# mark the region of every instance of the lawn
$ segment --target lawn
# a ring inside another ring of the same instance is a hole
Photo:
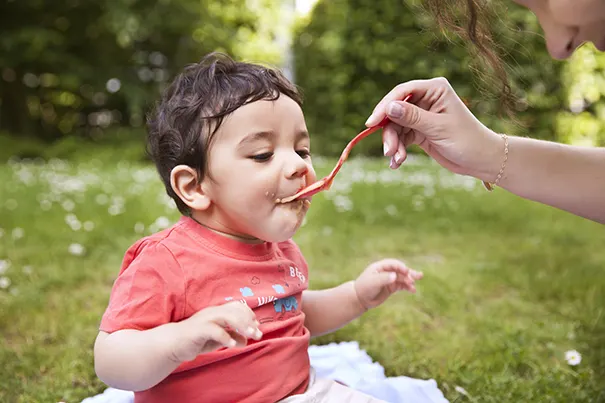
[[[422,157],[415,157],[399,171],[388,170],[386,161],[355,159],[345,165],[330,192],[316,196],[305,223],[295,238],[309,261],[311,288],[329,287],[354,278],[373,259],[397,257],[426,274],[415,295],[400,293],[378,308],[336,332],[312,341],[318,343],[354,340],[385,367],[387,374],[435,379],[450,401],[495,402],[605,402],[605,227],[541,205],[522,200],[499,189],[488,194],[476,180],[452,175]],[[98,323],[126,248],[139,237],[169,225],[179,218],[150,165],[85,159],[78,162],[59,161],[0,164],[0,402],[77,402],[106,388],[94,375],[92,349]],[[579,365],[569,365],[564,358],[567,350],[577,350],[583,355]],[[328,173],[332,160],[316,160],[319,176]]]

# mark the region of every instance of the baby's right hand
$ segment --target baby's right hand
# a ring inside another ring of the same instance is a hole
[[[258,329],[259,324],[254,313],[247,304],[236,301],[222,305],[207,308],[198,312],[189,318],[178,323],[178,335],[172,348],[171,358],[180,362],[189,361],[194,359],[200,354],[211,352],[223,347],[229,348],[246,346],[248,337],[259,341],[262,337],[262,332]]]

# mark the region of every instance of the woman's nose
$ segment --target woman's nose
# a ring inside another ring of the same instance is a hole
[[[550,55],[554,58],[560,60],[566,59],[571,56],[571,55],[579,44],[576,40],[578,32],[578,28],[569,26],[561,25],[551,20],[549,21],[542,21],[541,24],[544,32],[547,48]]]

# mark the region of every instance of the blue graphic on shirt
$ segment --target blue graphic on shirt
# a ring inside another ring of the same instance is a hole
[[[276,293],[280,294],[284,294],[285,292],[285,291],[282,285],[276,284],[272,286]]]
[[[273,301],[275,311],[279,313],[290,311],[294,311],[298,308],[298,304],[296,298],[293,296],[289,296],[289,297],[277,299],[278,300]]]
[[[240,288],[241,295],[245,297],[254,296],[254,294],[250,288],[248,287],[247,287]]]

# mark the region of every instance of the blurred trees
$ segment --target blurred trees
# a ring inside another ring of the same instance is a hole
[[[112,127],[138,128],[143,125],[146,112],[168,80],[186,64],[198,60],[207,52],[221,50],[242,59],[278,64],[286,59],[283,48],[288,32],[294,0],[56,0],[6,0],[0,3],[0,131],[21,138],[25,136],[50,141],[83,137],[97,139],[105,137]],[[519,127],[497,115],[498,101],[494,94],[486,93],[473,70],[473,57],[458,41],[444,38],[435,29],[432,19],[415,8],[419,0],[320,0],[312,13],[298,22],[292,35],[296,82],[304,91],[306,116],[314,137],[314,152],[326,155],[338,155],[346,142],[359,131],[375,103],[397,83],[411,79],[446,76],[475,113],[488,125],[496,130],[542,138],[596,145],[605,143],[605,56],[587,46],[578,50],[570,62],[556,62],[547,54],[535,17],[530,12],[509,2],[503,20],[495,22],[494,30],[505,54],[515,92],[522,101],[518,111]],[[379,135],[360,143],[361,151],[367,154],[381,154]]]
[[[249,0],[244,8],[240,0],[103,0],[95,1],[73,0],[50,1],[38,0],[4,0],[0,5],[0,129],[16,135],[32,135],[49,141],[71,134],[98,137],[106,127],[117,124],[138,127],[143,123],[147,107],[157,99],[158,90],[185,64],[199,60],[205,53],[215,50],[227,51],[231,55],[276,63],[280,61],[274,38],[280,24],[267,24],[268,15],[279,21],[279,4],[270,0]]]
[[[598,53],[591,44],[582,47],[575,52],[570,61],[564,68],[563,79],[565,86],[566,99],[569,109],[558,115],[558,132],[560,140],[565,142],[588,146],[605,146],[605,53]]]
[[[569,64],[552,60],[546,50],[535,16],[525,9],[511,3],[505,11],[499,10],[504,20],[495,20],[493,29],[497,41],[506,52],[502,56],[509,69],[514,92],[520,101],[517,112],[518,126],[498,115],[498,100],[495,93],[490,93],[473,72],[473,57],[458,40],[438,36],[434,21],[417,7],[418,0],[320,0],[309,17],[299,22],[294,50],[297,82],[305,91],[305,110],[311,131],[315,134],[314,147],[319,153],[338,154],[349,139],[362,129],[365,120],[378,100],[398,83],[409,80],[445,76],[477,116],[492,129],[539,138],[566,140],[571,138],[560,134],[563,129],[576,135],[581,125],[583,131],[589,130],[593,139],[596,128],[600,127],[600,141],[605,140],[603,116],[598,122],[596,112],[603,113],[603,107],[588,108],[583,117],[567,112],[566,83],[576,80],[588,85],[581,94],[576,83],[571,90],[575,97],[593,103],[605,97],[603,85],[603,64],[587,47]],[[379,155],[382,148],[379,135],[360,144],[360,152]],[[592,63],[589,72],[581,58],[585,51]],[[562,76],[562,69],[566,66],[570,71]],[[598,88],[589,86],[596,81],[600,83]],[[568,116],[563,122],[558,116]]]

